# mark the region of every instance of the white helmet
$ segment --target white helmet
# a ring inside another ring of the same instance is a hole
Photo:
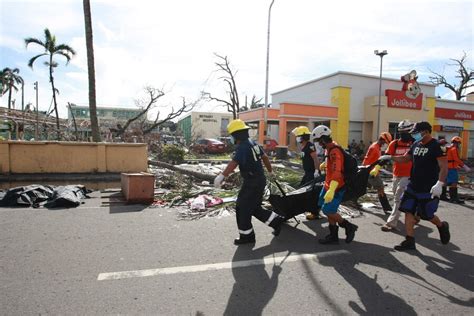
[[[414,124],[409,120],[406,119],[402,121],[398,124],[397,130],[400,132],[408,132],[413,128]]]
[[[314,139],[318,139],[322,137],[323,136],[329,136],[331,135],[331,131],[328,127],[323,125],[318,125],[320,126],[315,127],[312,132],[312,138]]]

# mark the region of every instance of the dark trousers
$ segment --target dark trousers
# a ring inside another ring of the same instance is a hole
[[[263,175],[253,178],[245,179],[239,192],[236,204],[236,218],[239,231],[247,231],[252,229],[251,217],[254,216],[259,220],[264,223],[269,219],[271,212],[262,208],[261,206],[266,183],[266,179]]]

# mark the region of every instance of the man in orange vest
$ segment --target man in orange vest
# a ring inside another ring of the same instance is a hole
[[[458,150],[462,142],[461,138],[458,136],[456,136],[451,139],[451,146],[447,147],[448,170],[447,181],[446,181],[449,188],[450,201],[453,203],[464,204],[464,201],[460,200],[458,196],[458,192],[457,185],[459,178],[458,169],[463,168],[466,172],[470,172],[470,168],[463,163],[459,156]]]
[[[409,179],[412,166],[412,161],[404,163],[394,162],[393,167],[393,187],[392,187],[394,198],[394,204],[390,215],[386,223],[380,228],[386,232],[396,230],[400,214],[399,205],[400,207],[401,198],[409,182]],[[414,124],[408,120],[404,120],[399,123],[397,128],[400,138],[394,140],[390,143],[386,152],[387,155],[396,156],[403,156],[409,151],[413,143],[413,139],[409,133],[413,127]]]
[[[324,244],[339,244],[338,231],[340,227],[344,228],[346,233],[345,243],[349,243],[353,240],[358,227],[342,217],[338,212],[338,208],[343,198],[345,191],[345,184],[343,171],[344,167],[344,158],[343,149],[332,140],[331,135],[331,130],[322,124],[312,130],[312,139],[325,149],[325,155],[326,175],[324,185],[319,197],[318,204],[328,219],[330,233],[323,239],[319,239],[319,243]]]
[[[381,166],[377,164],[370,172],[369,183],[373,188],[377,190],[379,199],[380,202],[384,211],[388,213],[392,211],[392,209],[385,194],[384,189],[384,184],[379,174]],[[384,143],[388,145],[392,140],[392,137],[390,133],[386,132],[382,132],[380,135],[378,140],[371,145],[369,147],[365,157],[362,163],[365,167],[375,162],[380,158],[381,154],[381,147]]]

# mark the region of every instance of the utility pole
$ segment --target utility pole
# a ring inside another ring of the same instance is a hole
[[[22,81],[22,102],[21,100],[22,104],[22,113],[24,110],[24,81]]]
[[[269,58],[270,36],[270,25],[271,11],[274,1],[275,0],[272,0],[272,1],[269,7],[268,14],[267,38],[267,42],[266,63],[266,76],[265,89],[264,110],[264,129],[263,127],[264,133],[264,141],[267,136],[267,132],[268,128],[267,125],[268,116],[267,118],[268,96],[268,87],[269,65]]]
[[[377,120],[377,131],[376,138],[377,140],[380,134],[380,120],[381,102],[381,98],[382,78],[382,61],[384,56],[388,54],[387,51],[388,50],[384,50],[379,52],[379,50],[375,50],[374,53],[376,55],[380,57],[380,68],[379,87],[378,103]]]
[[[34,82],[34,88],[36,92],[36,118],[35,135],[35,140],[38,141],[39,133],[39,117],[38,100],[38,81]]]

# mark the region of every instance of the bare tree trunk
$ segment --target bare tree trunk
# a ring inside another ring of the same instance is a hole
[[[57,106],[56,94],[56,90],[54,85],[53,70],[53,64],[52,57],[53,55],[51,53],[50,58],[50,67],[49,65],[50,73],[50,80],[52,88],[53,96],[54,107],[56,118],[57,139],[59,142],[60,138],[60,133],[59,118]]]
[[[91,17],[90,0],[83,0],[84,15],[85,23],[86,42],[87,52],[88,70],[89,92],[89,107],[91,126],[92,133],[92,137],[94,142],[101,142],[101,137],[99,129],[97,114],[96,100],[95,79],[94,53],[93,48],[93,37]]]
[[[12,86],[11,84],[9,88],[8,103],[8,110],[12,109],[11,108],[11,102],[12,90]]]

